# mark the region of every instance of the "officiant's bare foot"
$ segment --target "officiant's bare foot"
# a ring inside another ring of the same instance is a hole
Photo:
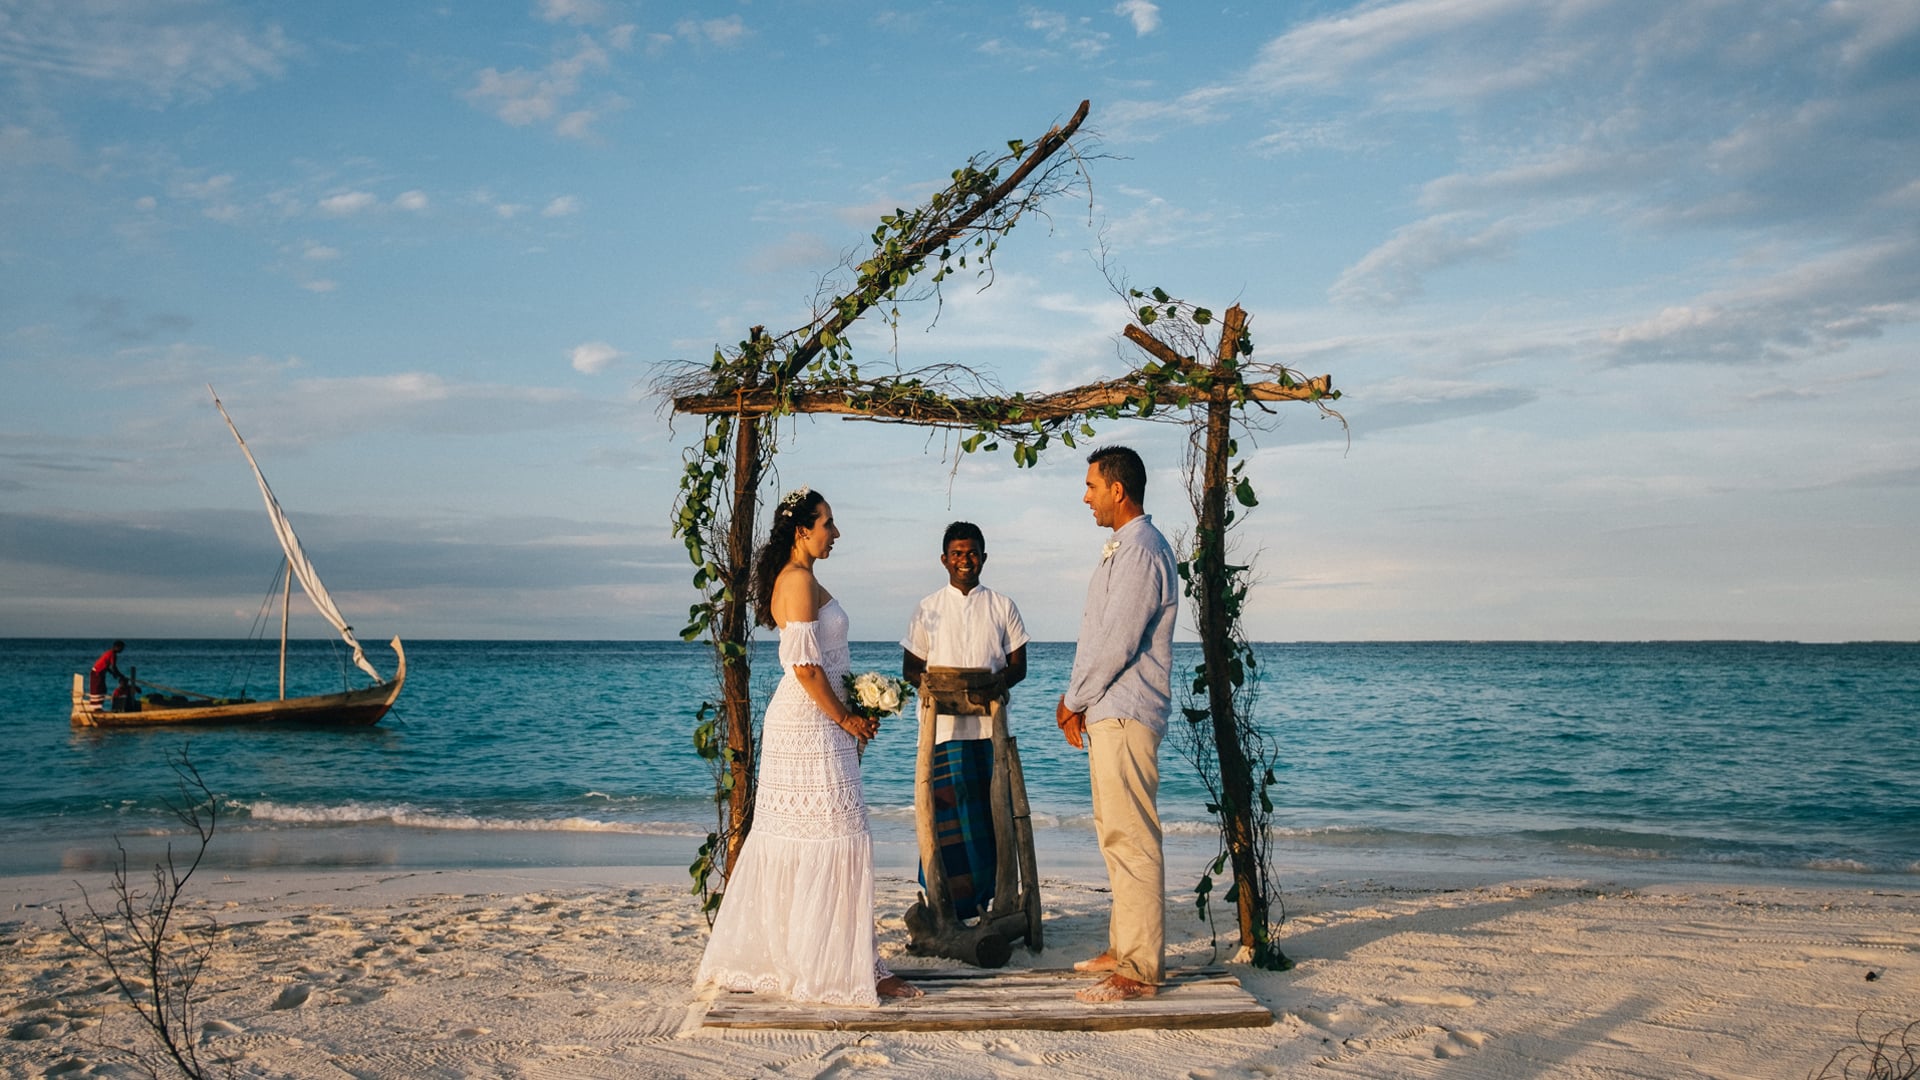
[[[1110,952],[1104,952],[1092,958],[1073,963],[1073,970],[1083,972],[1111,972],[1117,968],[1117,962]]]
[[[1113,974],[1094,985],[1076,992],[1075,998],[1084,1003],[1110,1003],[1155,996],[1157,992],[1156,986],[1134,980],[1118,974]]]
[[[875,983],[878,997],[890,999],[911,999],[925,996],[921,989],[896,975],[892,975]]]

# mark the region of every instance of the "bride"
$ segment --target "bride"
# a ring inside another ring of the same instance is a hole
[[[859,768],[858,748],[877,733],[878,721],[848,709],[838,689],[850,667],[847,614],[814,577],[814,563],[828,557],[839,533],[824,497],[804,487],[783,497],[775,510],[771,535],[755,560],[754,586],[757,623],[779,629],[779,656],[784,672],[765,713],[753,825],[733,867],[695,983],[733,991],[778,992],[793,1000],[877,1006],[879,998],[919,997],[922,991],[891,973],[879,959],[873,917],[872,843]]]

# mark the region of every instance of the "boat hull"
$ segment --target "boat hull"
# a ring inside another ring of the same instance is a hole
[[[280,700],[217,705],[188,705],[174,706],[146,703],[137,711],[114,712],[92,705],[85,692],[85,676],[75,675],[72,696],[71,725],[76,728],[142,728],[185,725],[238,725],[326,727],[366,727],[380,722],[402,690],[406,675],[406,659],[398,638],[391,643],[400,659],[394,680],[358,690]]]

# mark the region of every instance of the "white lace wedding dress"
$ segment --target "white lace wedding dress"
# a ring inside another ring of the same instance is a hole
[[[735,991],[776,992],[791,999],[837,1004],[878,1005],[875,982],[892,974],[878,959],[874,920],[872,844],[855,740],[817,708],[793,674],[795,664],[820,665],[837,691],[849,670],[848,617],[836,601],[826,603],[815,622],[790,622],[780,633],[779,655],[784,671],[765,715],[753,823],[730,878],[695,983]]]

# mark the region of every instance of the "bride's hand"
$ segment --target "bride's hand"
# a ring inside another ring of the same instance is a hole
[[[869,717],[850,711],[839,725],[850,735],[864,743],[878,734],[878,719]]]

